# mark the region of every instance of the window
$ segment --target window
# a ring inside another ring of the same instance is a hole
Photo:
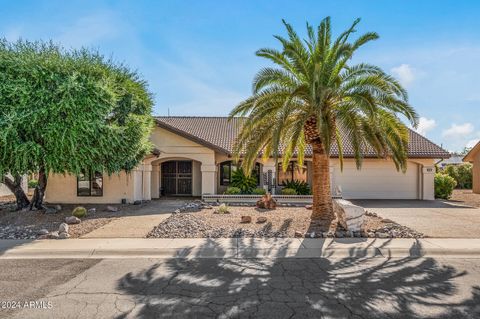
[[[233,172],[236,171],[236,170],[238,166],[231,161],[228,161],[220,163],[219,168],[220,174],[220,185],[225,186],[229,186],[231,182]],[[252,172],[252,176],[256,177],[257,183],[257,185],[260,185],[260,172],[261,172],[259,163],[256,163],[254,168]]]
[[[77,180],[77,196],[103,196],[103,177],[102,173],[98,172],[92,173],[82,173],[78,175]]]
[[[284,182],[297,180],[300,181],[307,182],[307,170],[306,165],[302,166],[299,166],[297,162],[292,161],[289,164],[286,171],[284,172],[282,168],[282,165],[283,164],[279,163],[277,168],[278,176],[278,185],[282,185],[283,183]]]

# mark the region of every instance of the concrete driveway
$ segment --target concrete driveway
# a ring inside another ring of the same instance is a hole
[[[407,226],[415,230],[423,233],[429,237],[439,237],[480,238],[480,209],[452,202],[436,200],[432,201],[408,200],[351,200],[356,204],[364,207],[368,210],[376,213],[381,217],[390,219],[402,225]]]

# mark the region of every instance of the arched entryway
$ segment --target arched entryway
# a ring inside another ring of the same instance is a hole
[[[161,183],[161,188],[160,190],[161,196],[192,196],[193,188],[193,161],[189,160],[172,160],[160,163]]]

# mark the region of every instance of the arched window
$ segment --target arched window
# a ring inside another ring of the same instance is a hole
[[[219,171],[220,185],[224,186],[228,186],[231,184],[233,171],[234,172],[241,164],[240,162],[237,166],[233,161],[226,161],[219,164]],[[260,176],[261,171],[260,164],[256,163],[254,168],[252,171],[252,176],[256,177],[257,181],[257,185],[260,185]]]

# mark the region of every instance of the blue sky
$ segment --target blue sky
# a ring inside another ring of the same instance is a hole
[[[0,5],[0,36],[13,41],[20,37],[30,40],[54,40],[68,48],[85,46],[97,49],[103,53],[138,70],[148,82],[155,97],[155,114],[166,115],[169,108],[171,115],[226,115],[232,107],[249,95],[253,76],[267,62],[255,56],[254,52],[261,47],[279,47],[271,35],[285,33],[280,19],[285,18],[303,35],[306,21],[316,26],[327,14],[332,17],[334,32],[338,33],[348,27],[356,17],[363,18],[358,31],[377,31],[380,35],[380,39],[364,47],[355,58],[355,62],[364,61],[378,65],[399,79],[409,91],[410,101],[421,116],[419,131],[448,150],[459,150],[480,140],[480,35],[480,1],[257,1],[52,1],[1,1]]]

